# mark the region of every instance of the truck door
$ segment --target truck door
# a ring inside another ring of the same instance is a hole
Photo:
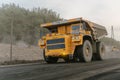
[[[90,29],[88,28],[85,22],[83,22],[81,28],[82,28],[80,32],[86,35],[90,35],[91,33]]]

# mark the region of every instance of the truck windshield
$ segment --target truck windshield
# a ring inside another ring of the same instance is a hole
[[[79,34],[80,29],[80,25],[73,25],[72,28],[72,34]]]

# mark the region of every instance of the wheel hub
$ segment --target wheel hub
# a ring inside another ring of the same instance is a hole
[[[89,51],[90,51],[88,47],[87,46],[86,50],[85,54],[86,52],[86,56],[89,56]]]

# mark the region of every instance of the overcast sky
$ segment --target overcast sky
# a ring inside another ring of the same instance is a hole
[[[34,7],[36,7],[52,9],[58,13],[59,13],[61,17],[66,19],[82,17],[85,19],[89,20],[102,25],[106,27],[109,34],[108,36],[110,37],[111,33],[110,35],[110,29],[112,24],[114,26],[115,34],[115,39],[120,40],[120,0],[0,0],[0,7],[3,3],[4,4],[14,3],[22,7],[24,7],[30,9]]]

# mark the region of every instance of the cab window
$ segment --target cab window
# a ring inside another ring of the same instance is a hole
[[[80,30],[80,25],[78,24],[76,25],[72,25],[72,34],[79,34]]]

